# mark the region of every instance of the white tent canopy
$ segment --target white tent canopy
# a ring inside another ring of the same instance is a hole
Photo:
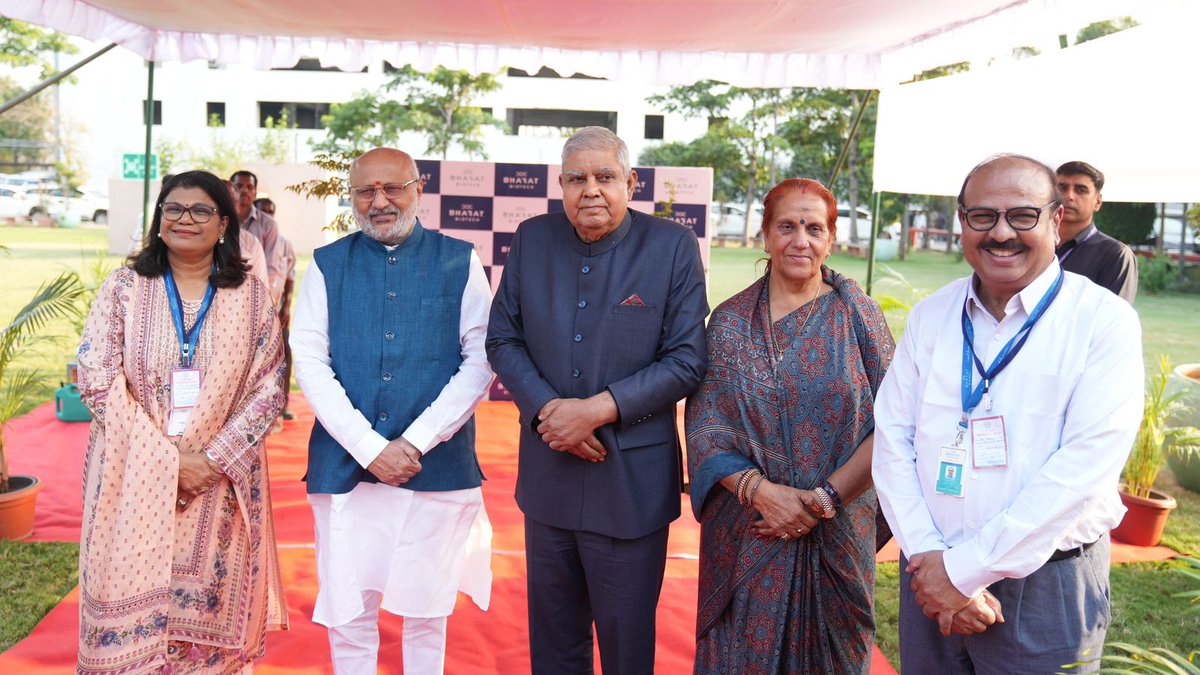
[[[687,84],[706,78],[747,86],[822,86],[871,90],[907,79],[927,68],[1009,52],[1014,46],[1042,46],[1088,22],[1128,14],[1142,7],[1183,0],[610,0],[565,5],[555,0],[437,0],[431,1],[317,0],[0,0],[1,14],[92,40],[111,40],[148,59],[159,61],[211,60],[224,63],[248,63],[260,68],[289,67],[302,57],[320,57],[322,64],[353,71],[383,59],[427,69],[437,65],[492,73],[507,65],[533,71],[545,65],[565,74],[577,72],[614,79],[662,84]]]
[[[1055,166],[1068,160],[1084,160],[1106,173],[1105,199],[1111,201],[1200,202],[1200,129],[1195,122],[1200,105],[1200,94],[1195,85],[1195,73],[1200,64],[1200,45],[1194,32],[1200,24],[1200,7],[1149,20],[1135,28],[1072,48],[970,73],[888,88],[881,92],[876,133],[874,189],[902,193],[956,195],[968,170],[983,158],[1001,151],[1027,154]]]

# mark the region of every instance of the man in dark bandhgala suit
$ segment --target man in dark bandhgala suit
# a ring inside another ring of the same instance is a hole
[[[586,126],[567,140],[562,155],[563,212],[525,220],[516,232],[492,308],[486,345],[489,361],[519,407],[521,421],[517,501],[525,516],[531,659],[533,673],[593,673],[593,622],[604,673],[653,673],[656,611],[664,573],[669,523],[680,515],[681,455],[676,425],[676,403],[695,389],[705,372],[704,320],[708,312],[703,268],[695,232],[680,224],[627,209],[637,180],[624,142],[606,128]]]

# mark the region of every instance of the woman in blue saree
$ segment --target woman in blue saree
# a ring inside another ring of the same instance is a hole
[[[702,386],[687,402],[686,420],[692,508],[702,526],[695,673],[855,673],[868,671],[874,635],[873,605],[877,504],[870,479],[874,396],[892,356],[894,344],[880,309],[853,281],[824,266],[836,236],[837,205],[833,195],[817,181],[790,178],[772,189],[765,198],[763,228],[769,260],[765,276],[715,309],[708,326],[708,368]]]

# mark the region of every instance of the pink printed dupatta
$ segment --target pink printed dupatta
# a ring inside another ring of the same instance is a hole
[[[146,672],[164,667],[178,644],[202,646],[218,672],[233,672],[262,654],[266,630],[287,628],[280,586],[263,441],[285,398],[281,388],[282,348],[280,328],[266,287],[249,276],[240,287],[218,289],[200,336],[194,364],[202,370],[201,396],[182,437],[164,435],[170,407],[170,372],[179,362],[179,349],[161,278],[144,278],[129,269],[119,269],[105,281],[90,312],[79,351],[80,391],[94,415],[84,473],[84,516],[80,555],[80,625],[78,671],[82,673]],[[207,452],[219,463],[226,478],[182,510],[176,510],[179,452]],[[185,306],[187,322],[194,320],[196,305]]]

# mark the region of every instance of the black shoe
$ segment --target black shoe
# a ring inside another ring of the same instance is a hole
[[[286,421],[290,421],[295,419],[295,416],[292,412],[284,411],[281,415],[282,419]]]

